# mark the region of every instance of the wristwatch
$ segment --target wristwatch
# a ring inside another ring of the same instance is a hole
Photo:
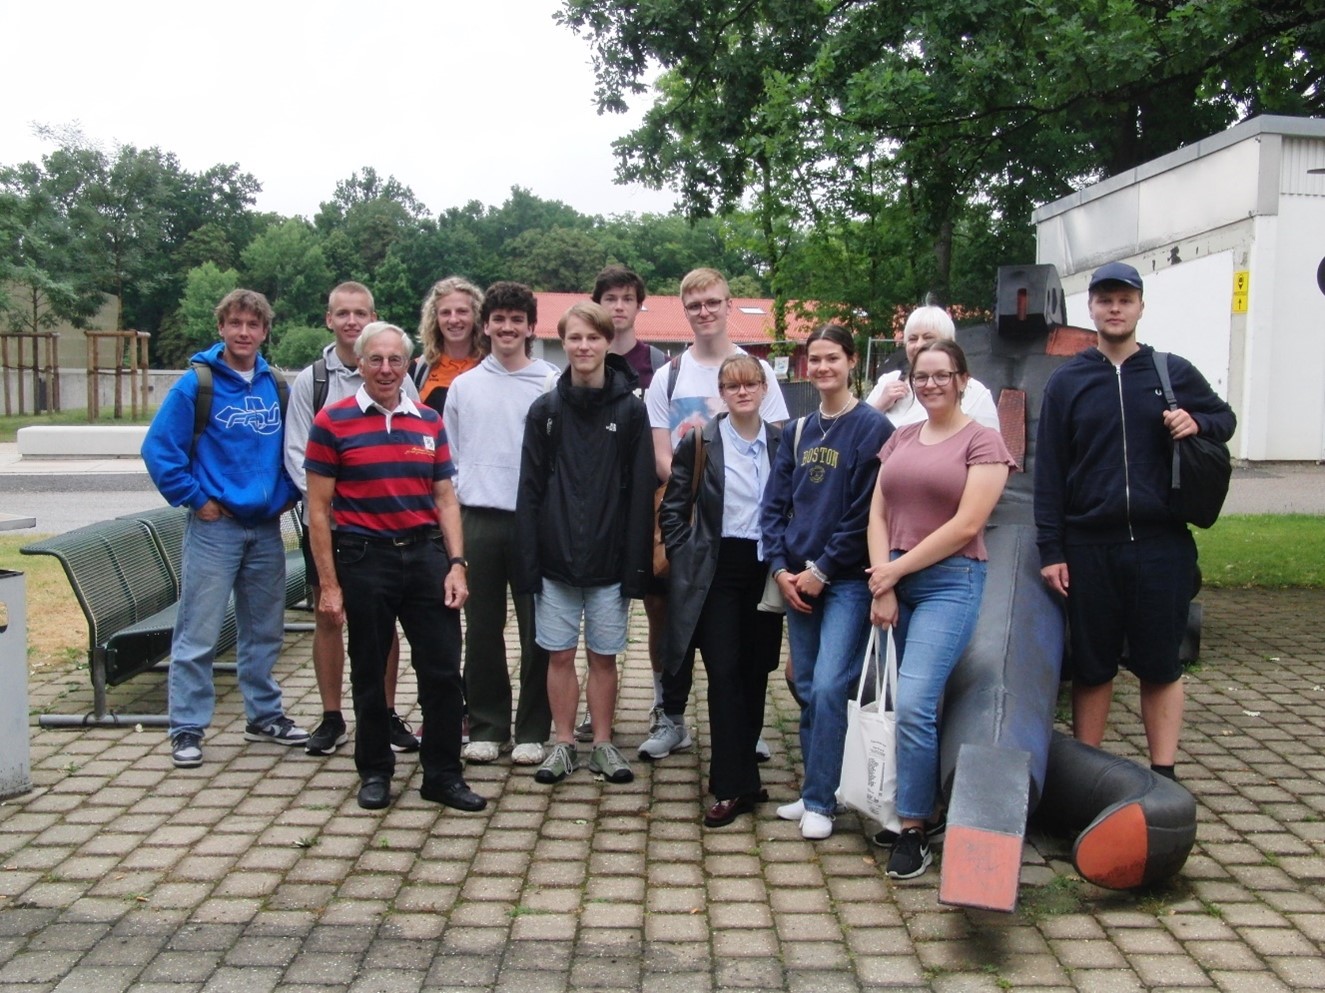
[[[458,565],[467,569],[468,567],[468,562],[466,558],[462,556],[451,556],[449,559],[449,565],[453,566]]]

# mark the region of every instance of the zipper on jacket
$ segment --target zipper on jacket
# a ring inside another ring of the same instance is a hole
[[[1125,502],[1125,508],[1129,541],[1135,541],[1134,537],[1130,509],[1130,470],[1126,431],[1126,417],[1122,379],[1122,365],[1114,365],[1117,383],[1120,412],[1120,420],[1122,428],[1123,462],[1123,467]]]

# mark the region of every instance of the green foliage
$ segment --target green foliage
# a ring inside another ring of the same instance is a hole
[[[156,341],[153,351],[153,358],[166,368],[183,368],[194,353],[208,347],[218,339],[215,308],[225,295],[239,286],[239,274],[233,269],[222,270],[213,262],[206,262],[187,273],[183,297],[177,310]]]
[[[319,327],[286,327],[281,329],[278,342],[270,351],[271,361],[280,368],[291,371],[300,370],[315,362],[331,339],[330,333],[324,325]]]
[[[1210,530],[1194,530],[1203,580],[1207,586],[1224,588],[1248,588],[1325,587],[1325,518],[1309,515],[1224,515]]]
[[[242,273],[246,285],[265,294],[276,315],[276,324],[316,324],[324,314],[327,295],[333,284],[331,272],[313,227],[302,219],[293,218],[272,226],[253,239],[241,254]]]
[[[842,301],[843,310],[864,312],[866,324],[935,290],[941,303],[987,303],[993,263],[1026,258],[1031,207],[1220,130],[1246,115],[1272,106],[1319,114],[1325,109],[1317,58],[1325,36],[1319,3],[1291,5],[1248,0],[1153,4],[1099,0],[1063,5],[1034,0],[857,0],[716,0],[700,5],[685,0],[564,0],[558,19],[587,39],[592,49],[600,111],[620,112],[645,93],[651,101],[641,126],[616,143],[619,177],[675,190],[688,217],[733,212],[748,204],[760,230],[758,254],[776,298]],[[807,275],[843,275],[842,293],[805,292]]]

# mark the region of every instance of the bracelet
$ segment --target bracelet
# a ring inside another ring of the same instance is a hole
[[[789,571],[787,568],[784,567],[773,570],[772,577],[775,580],[781,575]]]
[[[822,572],[812,560],[807,560],[805,564],[806,570],[810,572],[813,576],[825,586],[831,585],[825,573]]]

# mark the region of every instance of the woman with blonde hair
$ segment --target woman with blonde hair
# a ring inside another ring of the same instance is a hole
[[[434,283],[422,305],[418,336],[423,351],[412,367],[411,374],[423,402],[441,414],[444,408],[446,394],[455,377],[477,366],[482,357],[481,344],[483,340],[479,318],[484,297],[481,289],[462,277],[451,276]]]
[[[763,365],[754,357],[740,351],[724,360],[718,371],[718,395],[726,402],[726,412],[680,439],[658,518],[671,566],[663,660],[669,671],[678,670],[691,644],[699,649],[709,677],[708,701],[710,732],[709,789],[716,799],[703,816],[707,827],[725,827],[767,798],[761,782],[755,747],[763,728],[768,673],[777,667],[782,645],[782,616],[758,610],[768,572],[760,527],[760,503],[778,449],[780,430],[759,416],[768,387]]]

